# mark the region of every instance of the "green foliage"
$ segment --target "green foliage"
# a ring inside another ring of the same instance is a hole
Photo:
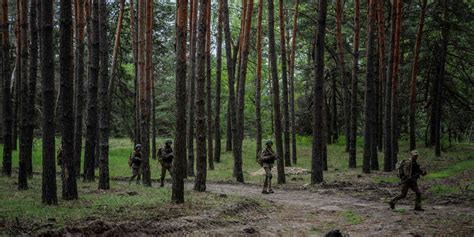
[[[355,212],[356,211],[350,210],[348,211],[343,211],[341,214],[341,215],[345,220],[348,223],[352,225],[356,225],[361,224],[364,220],[364,218],[360,215]]]
[[[455,164],[451,166],[446,169],[434,172],[431,173],[426,176],[426,178],[431,180],[434,179],[442,179],[447,178],[458,175],[459,174],[467,170],[473,170],[474,168],[474,160],[467,160]]]

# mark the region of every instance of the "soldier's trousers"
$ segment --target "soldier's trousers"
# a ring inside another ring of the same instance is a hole
[[[392,199],[390,203],[395,204],[397,203],[397,201],[402,199],[406,197],[409,189],[411,189],[416,195],[415,208],[421,208],[421,193],[419,189],[416,180],[415,182],[411,182],[410,181],[403,183],[401,186],[401,194]]]
[[[263,167],[265,171],[265,178],[264,183],[263,190],[268,190],[266,189],[270,190],[273,188],[271,188],[271,184],[272,176],[271,167]]]
[[[162,163],[161,166],[161,182],[162,186],[164,184],[164,180],[166,175],[166,171],[168,170],[168,173],[169,171],[171,178],[173,174],[172,173],[172,164]]]
[[[129,181],[130,182],[132,182],[136,177],[137,179],[137,181],[135,182],[139,183],[141,178],[141,176],[139,168],[132,168],[132,176]]]

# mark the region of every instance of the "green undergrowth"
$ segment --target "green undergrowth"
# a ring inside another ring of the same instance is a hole
[[[360,215],[355,212],[356,211],[350,210],[348,211],[342,211],[340,215],[344,218],[346,222],[352,225],[356,225],[361,224],[364,220],[364,218]]]
[[[61,184],[58,179],[58,205],[47,206],[41,203],[41,178],[37,177],[29,180],[29,189],[24,191],[17,190],[15,178],[0,177],[0,221],[11,222],[17,222],[54,223],[57,227],[83,220],[97,219],[116,220],[157,220],[181,216],[197,214],[201,211],[212,209],[227,205],[246,201],[247,199],[231,195],[223,197],[210,193],[201,193],[190,191],[185,191],[185,204],[178,205],[170,203],[171,193],[170,188],[145,187],[141,185],[129,185],[125,182],[111,182],[111,190],[103,191],[97,190],[97,183],[86,183],[78,182],[79,200],[67,201],[61,199]],[[264,204],[264,201],[256,200],[264,207],[269,204]]]

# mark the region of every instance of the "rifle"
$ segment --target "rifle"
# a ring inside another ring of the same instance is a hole
[[[415,181],[422,175],[424,174],[422,173],[417,173],[403,180],[399,183],[401,185],[409,181]]]

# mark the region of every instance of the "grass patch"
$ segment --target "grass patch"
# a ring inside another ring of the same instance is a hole
[[[393,211],[395,212],[402,213],[400,214],[406,213],[407,210],[404,208],[397,208]]]
[[[347,211],[345,211],[341,213],[341,216],[344,218],[346,222],[352,225],[356,225],[361,224],[364,220],[364,218],[353,211],[351,210]]]
[[[442,179],[451,177],[461,173],[467,170],[473,170],[474,168],[474,160],[470,159],[472,160],[467,160],[459,162],[453,165],[449,166],[449,168],[434,172],[427,175],[426,178],[430,180],[438,179]]]
[[[456,187],[444,185],[440,184],[442,185],[435,185],[429,188],[429,192],[432,193],[440,195],[447,194],[452,194],[459,193],[460,191],[459,187]]]
[[[53,220],[57,228],[59,227],[86,219],[125,220],[157,220],[188,215],[194,215],[204,210],[212,209],[221,206],[244,201],[246,198],[229,195],[223,198],[211,193],[199,193],[191,191],[185,191],[185,204],[175,205],[170,202],[171,196],[171,188],[151,188],[140,185],[129,185],[123,182],[111,182],[112,189],[107,191],[97,191],[97,183],[86,183],[78,182],[79,200],[65,201],[61,199],[61,184],[58,179],[58,206],[48,206],[41,203],[41,177],[36,177],[29,180],[29,189],[22,191],[17,190],[15,178],[0,177],[0,220],[13,223],[17,217],[22,222],[44,223]]]

